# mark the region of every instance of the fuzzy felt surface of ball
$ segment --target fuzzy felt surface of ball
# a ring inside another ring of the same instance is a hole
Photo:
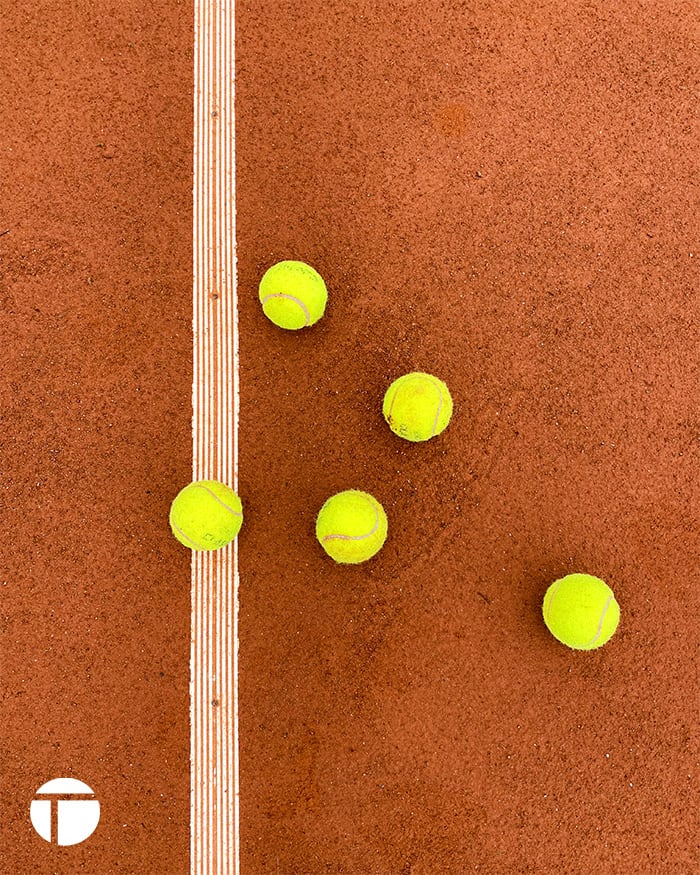
[[[583,650],[592,650],[600,647],[610,640],[617,628],[620,617],[620,608],[610,587],[601,579],[585,573],[573,573],[553,582],[545,593],[542,609],[545,624],[554,637],[562,643],[574,649]]]
[[[295,260],[286,260],[274,264],[264,273],[259,286],[259,299],[264,313],[276,326],[290,330],[296,330],[313,325],[324,315],[328,297],[326,284],[320,274],[311,266],[303,262]]]
[[[225,484],[215,480],[198,480],[187,485],[175,496],[170,509],[169,520],[172,533],[179,542],[193,550],[216,550],[230,543],[240,531],[243,520],[242,502],[235,491]]]
[[[357,564],[372,558],[381,548],[386,540],[388,529],[388,519],[382,506],[371,494],[358,490],[351,489],[332,495],[323,505],[318,515],[316,523],[316,536],[326,553],[339,564]]]
[[[442,433],[450,422],[453,411],[453,401],[447,385],[437,377],[424,372],[411,372],[400,377],[391,384],[385,393],[382,410],[385,419],[395,434],[409,441],[420,442],[428,440]]]

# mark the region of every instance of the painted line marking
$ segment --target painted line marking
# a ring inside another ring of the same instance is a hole
[[[234,61],[235,37],[234,0],[194,0],[193,283],[193,480],[212,479],[222,481],[237,491],[239,390],[235,229],[235,176]],[[191,784],[190,875],[240,875],[238,709],[238,554],[236,541],[218,551],[192,553],[192,618],[190,670]]]

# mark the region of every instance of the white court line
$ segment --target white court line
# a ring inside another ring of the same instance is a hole
[[[194,14],[193,297],[193,479],[217,479],[238,490],[238,425],[239,399],[235,229],[234,0],[194,0]],[[192,619],[190,671],[191,777],[190,875],[240,875],[238,724],[238,556],[236,540],[233,545],[214,552],[192,552]]]

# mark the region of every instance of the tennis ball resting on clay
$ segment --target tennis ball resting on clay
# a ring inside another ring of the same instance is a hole
[[[388,523],[384,509],[378,501],[368,493],[357,490],[346,490],[332,496],[325,502],[318,515],[316,525],[316,535],[325,552],[338,563],[347,564],[358,564],[371,558],[381,549],[387,537]]]
[[[449,424],[453,410],[453,402],[448,388],[444,382],[433,375],[422,372],[411,372],[397,379],[389,387],[384,397],[382,410],[385,419],[394,433],[407,440],[415,442],[425,441],[441,433]]]
[[[280,261],[268,269],[262,277],[259,287],[259,298],[265,315],[277,326],[285,329],[296,330],[313,325],[323,316],[327,301],[327,289],[324,280],[314,268],[304,262],[292,260]]]
[[[557,640],[574,649],[585,650],[595,649],[605,644],[615,633],[620,617],[620,609],[611,589],[603,580],[588,574],[574,573],[561,578],[550,585],[544,597],[542,610],[545,623],[552,634]]]
[[[193,550],[216,550],[230,543],[237,535],[242,525],[243,517],[241,500],[231,488],[221,482],[212,480],[201,480],[190,483],[179,492],[172,503],[169,516],[171,529],[176,539],[185,546]]]

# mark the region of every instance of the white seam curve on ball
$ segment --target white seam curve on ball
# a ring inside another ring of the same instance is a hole
[[[235,516],[240,517],[242,516],[242,513],[233,508],[228,505],[223,501],[211,490],[207,487],[197,483],[197,487],[203,490],[209,494],[213,498],[224,508]]]
[[[551,611],[551,605],[557,592],[561,585],[561,580],[558,580],[546,593],[543,613],[546,622],[549,623]]]
[[[375,522],[373,528],[367,533],[355,536],[342,534],[328,534],[323,537],[322,542],[332,540],[359,541],[370,537],[376,533],[379,527],[380,519],[379,513],[377,509],[373,508],[375,512]]]
[[[174,524],[173,529],[178,533],[180,537],[191,549],[201,550],[204,548],[190,537],[191,536],[186,535],[180,527]]]
[[[608,610],[613,598],[612,593],[608,598],[604,607],[601,613],[599,624],[598,628],[595,634],[587,646],[591,646],[597,642],[601,636],[605,618]]]
[[[263,306],[271,299],[275,298],[278,299],[283,299],[291,301],[297,304],[303,311],[305,318],[305,325],[309,326],[311,318],[310,312],[301,300],[295,296],[283,293],[272,293],[263,297],[262,302]]]

